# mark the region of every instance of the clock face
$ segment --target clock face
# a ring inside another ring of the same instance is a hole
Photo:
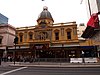
[[[44,28],[46,27],[46,23],[44,19],[40,24],[41,27]]]
[[[41,24],[41,27],[44,28],[47,26],[45,24]]]

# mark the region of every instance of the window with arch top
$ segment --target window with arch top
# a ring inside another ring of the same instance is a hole
[[[29,40],[32,40],[33,38],[33,32],[29,32]]]
[[[19,36],[19,41],[22,42],[23,42],[23,33],[20,33]]]
[[[69,28],[66,30],[67,34],[67,39],[72,39],[71,32],[73,31]]]
[[[54,32],[55,32],[55,40],[59,40],[59,30],[56,29]]]
[[[0,36],[0,44],[2,44],[2,42],[3,36]]]

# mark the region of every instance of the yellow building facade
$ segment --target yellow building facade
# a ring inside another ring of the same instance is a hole
[[[8,54],[11,55],[13,55],[13,51],[15,51],[15,57],[17,58],[21,57],[36,58],[77,58],[82,57],[82,51],[94,51],[94,48],[90,46],[92,46],[93,45],[88,45],[88,41],[84,40],[81,40],[81,42],[78,38],[77,30],[77,26],[76,22],[59,23],[54,24],[54,22],[53,18],[51,14],[48,10],[48,7],[44,7],[42,12],[40,14],[37,20],[37,25],[33,26],[16,28],[16,34],[18,38],[18,44],[16,44],[16,49],[12,48],[9,48]]]

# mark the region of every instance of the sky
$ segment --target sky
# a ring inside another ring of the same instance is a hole
[[[80,4],[81,0],[43,0],[45,1],[39,0],[0,0],[0,13],[8,17],[9,18],[9,22],[8,23],[13,26],[16,27],[34,26],[37,25],[37,19],[39,15],[43,10],[43,7],[46,6],[48,7],[48,10],[51,14],[54,20],[54,23],[71,22],[75,21],[79,24],[80,23],[86,23],[87,21],[87,14],[84,0],[82,4]]]

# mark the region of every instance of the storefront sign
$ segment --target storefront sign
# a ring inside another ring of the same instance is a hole
[[[39,50],[46,49],[48,48],[48,44],[35,44],[34,46],[34,50],[35,49]]]
[[[43,49],[43,45],[39,46],[35,46],[36,49]]]

